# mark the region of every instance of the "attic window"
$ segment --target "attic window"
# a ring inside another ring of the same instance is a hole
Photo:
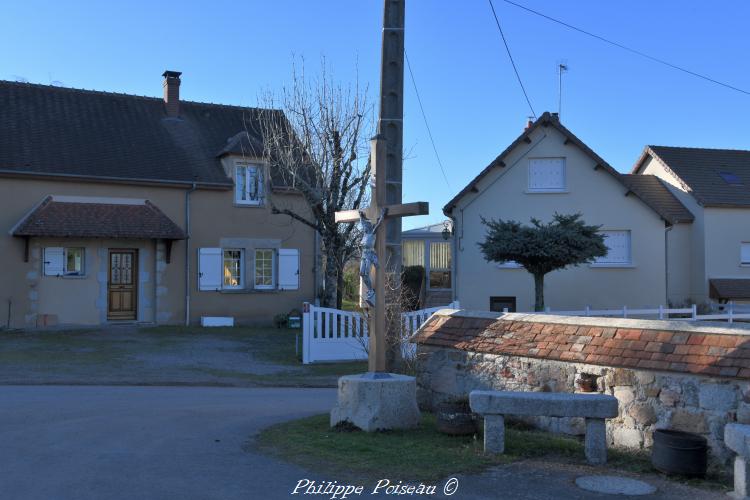
[[[720,171],[719,174],[724,181],[728,184],[741,186],[743,184],[739,177],[735,174],[731,172],[725,171]]]

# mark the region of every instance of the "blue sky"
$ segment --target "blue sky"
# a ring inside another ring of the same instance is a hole
[[[0,1],[0,79],[24,78],[35,83],[63,82],[64,86],[158,96],[161,92],[161,73],[166,69],[183,71],[182,95],[184,99],[253,106],[264,89],[276,90],[289,80],[294,55],[306,58],[308,73],[318,71],[320,57],[324,55],[336,79],[351,82],[358,66],[360,82],[368,85],[374,101],[378,87],[382,0],[306,0],[179,2],[54,2]],[[557,63],[565,60],[571,69],[564,77],[562,122],[617,169],[628,171],[645,144],[750,149],[750,96],[688,76],[541,19],[500,0],[493,0],[536,114],[557,108]],[[406,46],[437,148],[448,174],[449,186],[440,173],[408,74],[406,76],[404,201],[428,200],[432,215],[405,220],[405,228],[443,220],[441,207],[521,132],[529,111],[509,62],[486,0],[407,0]],[[749,38],[746,23],[750,16],[750,2],[736,0],[717,3],[684,0],[609,2],[589,0],[516,0],[522,4],[592,32],[750,91]]]

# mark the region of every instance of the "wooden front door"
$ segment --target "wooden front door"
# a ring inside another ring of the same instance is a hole
[[[137,250],[109,250],[108,302],[108,319],[115,320],[137,320],[137,298],[138,294],[137,285],[138,280],[137,261]]]

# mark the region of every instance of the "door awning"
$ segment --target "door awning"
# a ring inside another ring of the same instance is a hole
[[[709,279],[709,294],[711,298],[719,300],[750,300],[750,279]]]
[[[131,239],[154,239],[177,240],[185,239],[185,232],[155,205],[147,200],[123,198],[82,197],[74,196],[47,196],[42,202],[16,224],[11,232],[14,236],[25,237],[92,238]]]

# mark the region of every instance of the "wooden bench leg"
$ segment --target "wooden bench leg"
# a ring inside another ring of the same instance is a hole
[[[590,464],[597,465],[605,464],[607,460],[606,435],[606,427],[604,419],[596,418],[585,418],[585,455],[587,460]]]
[[[504,415],[484,415],[484,451],[488,453],[496,453],[500,454],[504,453]]]

